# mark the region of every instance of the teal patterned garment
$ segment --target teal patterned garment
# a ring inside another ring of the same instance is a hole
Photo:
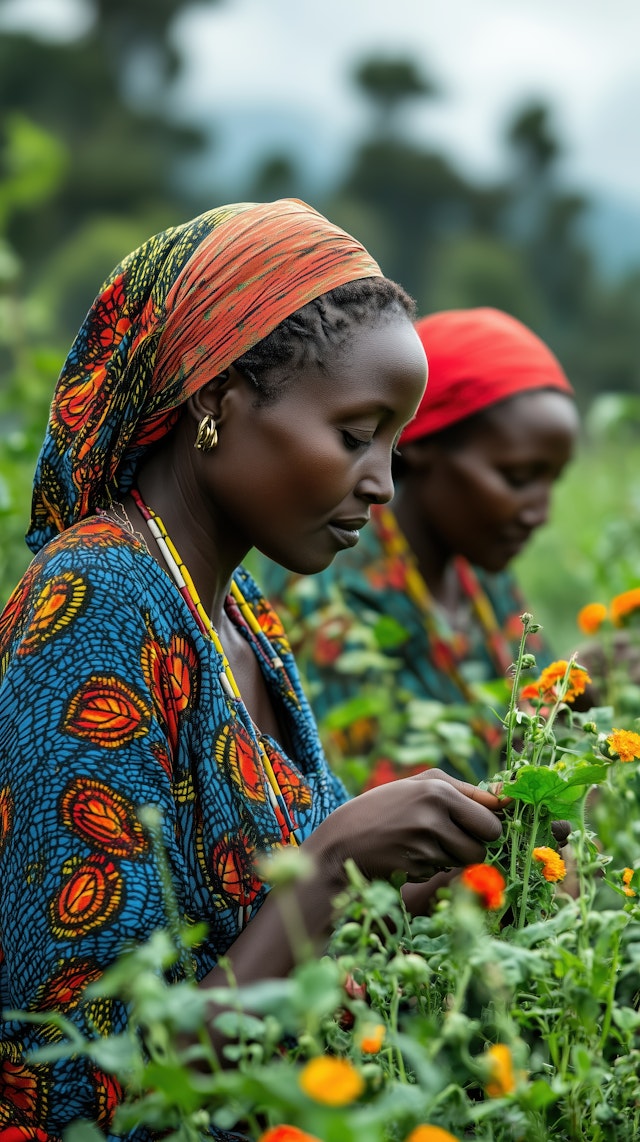
[[[110,518],[99,514],[73,525],[43,548],[16,589],[0,621],[0,1008],[39,1011],[56,1008],[89,1035],[91,1019],[103,1034],[123,1030],[127,1013],[112,1000],[85,1002],[81,994],[129,944],[142,942],[166,922],[160,874],[137,813],[142,805],[158,805],[179,906],[185,921],[207,923],[208,935],[194,953],[197,978],[203,978],[261,905],[265,891],[252,866],[253,855],[283,842],[283,813],[264,776],[254,725],[243,703],[227,696],[221,681],[223,663],[211,640],[203,636],[175,585],[143,545]],[[226,611],[254,650],[296,762],[272,738],[262,737],[285,805],[299,839],[304,840],[347,795],[328,768],[282,627],[249,575],[240,569],[234,577],[263,633],[252,632],[230,596]],[[88,1118],[107,1130],[121,1093],[116,1082],[84,1059],[36,1065],[25,1054],[56,1035],[18,1021],[3,1023],[0,1038],[0,1127],[25,1127],[15,1139],[56,1140],[76,1117]],[[142,1142],[148,1134],[139,1130],[128,1136]],[[273,665],[274,650],[282,661],[282,670]]]
[[[431,737],[429,761],[458,777],[474,780],[486,778],[489,757],[497,761],[502,740],[498,718],[487,708],[478,715],[477,688],[504,677],[517,653],[522,627],[519,617],[526,608],[512,573],[489,574],[459,558],[455,563],[468,604],[465,628],[453,630],[434,603],[390,508],[373,506],[371,519],[355,547],[338,555],[327,571],[308,577],[291,574],[264,558],[252,565],[267,596],[277,606],[289,633],[330,761],[354,792],[421,770],[419,740],[412,728],[416,701],[437,703],[442,712],[471,722],[472,750],[456,749],[455,739],[442,737],[440,750]],[[529,643],[540,667],[552,659],[538,635]],[[506,695],[506,686],[496,688],[494,704],[498,706],[501,688]],[[359,758],[358,764],[344,766],[345,759]]]

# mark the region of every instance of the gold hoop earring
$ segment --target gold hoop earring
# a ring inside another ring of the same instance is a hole
[[[212,414],[208,413],[201,418],[199,423],[194,447],[203,452],[208,452],[214,449],[218,443],[218,433],[215,419]]]

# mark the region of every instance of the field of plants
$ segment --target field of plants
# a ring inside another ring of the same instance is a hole
[[[126,1095],[113,1129],[147,1128],[170,1142],[194,1142],[231,1128],[256,1142],[571,1142],[633,1142],[640,1136],[640,823],[638,816],[640,745],[640,688],[629,666],[640,640],[640,398],[628,393],[596,397],[586,415],[583,448],[556,492],[552,518],[519,561],[518,572],[531,613],[523,616],[523,639],[504,725],[508,748],[498,778],[507,796],[504,833],[482,865],[472,866],[442,890],[431,915],[411,920],[403,905],[399,884],[368,883],[351,867],[348,887],[336,903],[337,924],[328,955],[311,956],[295,915],[293,888],[306,874],[305,863],[286,851],[273,857],[263,873],[279,895],[299,956],[292,978],[251,986],[204,993],[189,976],[189,951],[201,934],[175,923],[114,966],[86,997],[88,1004],[122,998],[132,1012],[128,1034],[84,1041],[63,1012],[42,1017],[48,1023],[46,1058],[85,1053]],[[0,246],[0,600],[3,604],[29,560],[24,540],[34,466],[64,346],[53,344],[37,300],[22,295],[19,266],[7,247]],[[571,699],[583,689],[585,672],[571,654],[588,637],[599,639],[609,668],[600,706],[580,715],[573,711]],[[559,658],[554,670],[520,686],[528,631],[539,622]],[[217,1023],[229,1041],[222,1060],[214,1052],[204,1022],[210,1000],[227,1006]],[[100,1142],[97,1126],[77,1124],[66,1133],[64,1142]],[[0,1117],[0,1138],[18,1142],[41,1134],[12,1132],[10,1119]],[[179,962],[183,981],[168,987],[164,973]],[[177,917],[168,873],[165,885],[168,913]],[[159,829],[151,811],[144,824],[155,838]]]

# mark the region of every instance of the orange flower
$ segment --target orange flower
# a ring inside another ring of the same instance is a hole
[[[548,847],[540,847],[533,850],[533,858],[543,864],[542,875],[547,881],[552,883],[560,881],[566,876],[566,865],[562,858],[552,849]]]
[[[260,1135],[258,1142],[321,1142],[317,1137],[290,1125],[282,1124],[268,1129],[267,1131]]]
[[[301,1088],[308,1097],[321,1104],[331,1106],[344,1106],[354,1101],[364,1092],[364,1079],[349,1060],[326,1056],[321,1056],[310,1060],[301,1071],[299,1080]]]
[[[624,886],[625,884],[624,893],[629,897],[635,897],[636,893],[634,889],[630,887],[634,872],[633,868],[624,868],[622,875],[622,879]]]
[[[613,598],[610,605],[610,611],[612,620],[615,626],[621,627],[627,625],[627,622],[631,620],[634,612],[640,609],[640,586],[619,594]]]
[[[505,881],[501,873],[495,866],[487,864],[476,864],[467,867],[463,872],[461,878],[462,883],[473,892],[479,896],[483,907],[488,910],[496,910],[502,907],[505,901],[504,893]]]
[[[620,761],[624,763],[633,761],[640,758],[640,734],[630,731],[614,728],[609,736],[606,740],[607,744],[612,752],[618,755]]]
[[[440,1127],[427,1124],[421,1124],[414,1128],[404,1142],[458,1142],[458,1140],[450,1133]]]
[[[490,1078],[485,1087],[486,1093],[490,1098],[501,1097],[512,1093],[516,1088],[517,1083],[513,1065],[513,1058],[510,1048],[505,1044],[499,1043],[488,1048],[485,1056],[489,1065]]]
[[[561,683],[565,676],[568,665],[567,660],[559,660],[552,663],[542,671],[538,680],[523,687],[520,693],[521,698],[548,702],[555,701],[558,696],[557,686]],[[591,682],[591,678],[585,669],[572,663],[570,670],[566,692],[562,701],[571,702],[585,691],[587,684]]]
[[[584,634],[589,635],[595,634],[606,619],[608,614],[606,606],[601,603],[589,603],[581,608],[577,616],[577,624],[579,628]]]
[[[359,1041],[360,1050],[366,1054],[377,1054],[381,1048],[385,1038],[385,1025],[378,1023],[376,1024],[370,1024],[364,1027],[361,1033]]]

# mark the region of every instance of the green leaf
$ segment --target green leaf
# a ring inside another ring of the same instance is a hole
[[[405,627],[401,625],[398,621],[391,616],[383,615],[377,619],[373,626],[373,633],[378,646],[382,649],[392,649],[403,644],[408,638],[408,633]]]
[[[537,807],[545,807],[554,816],[571,818],[571,806],[582,797],[586,788],[596,784],[603,779],[607,772],[607,767],[603,765],[580,764],[565,778],[556,770],[548,766],[539,766],[527,765],[518,770],[516,779],[505,786],[504,794]]]

